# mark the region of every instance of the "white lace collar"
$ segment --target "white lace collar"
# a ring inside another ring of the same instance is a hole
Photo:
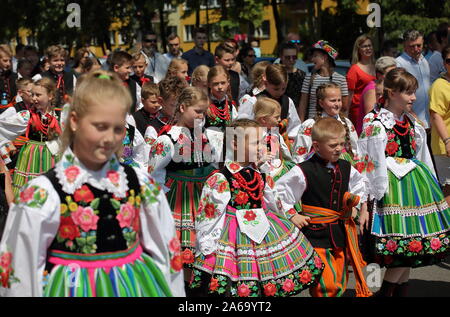
[[[225,163],[226,168],[233,174],[240,172],[243,169],[248,167],[249,168],[253,169],[257,172],[259,172],[256,168],[255,170],[254,164],[250,164],[249,166],[242,166],[241,164],[234,162],[230,160],[227,160]]]
[[[60,161],[56,164],[55,169],[56,175],[60,184],[62,185],[63,191],[69,194],[72,194],[84,184],[87,183],[100,190],[105,190],[120,198],[124,198],[128,189],[128,182],[123,166],[119,164],[119,161],[115,155],[111,157],[109,161],[105,163],[102,169],[98,171],[93,171],[86,168],[73,153],[69,147],[64,153]]]
[[[181,134],[187,136],[192,142],[193,140],[190,130],[188,128],[179,126],[172,126],[168,132],[166,133],[169,135],[175,140],[178,141],[180,137]]]
[[[377,117],[387,129],[389,129],[393,128],[396,123],[395,114],[390,111],[384,108],[381,108],[377,115]],[[411,115],[407,113],[403,113],[399,119],[399,121],[403,121],[405,116],[405,115],[410,119],[413,124],[416,122],[416,119]]]

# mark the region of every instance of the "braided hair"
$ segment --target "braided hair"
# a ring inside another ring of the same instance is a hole
[[[333,82],[331,82],[322,84],[317,88],[316,93],[316,115],[313,121],[317,122],[321,117],[322,119],[323,109],[320,105],[319,101],[325,99],[327,95],[326,93],[326,89],[342,89],[339,85]],[[345,147],[347,152],[353,157],[354,155],[350,139],[350,129],[347,122],[347,118],[341,114],[338,115],[344,127],[346,132],[345,139]]]
[[[205,92],[201,89],[193,86],[189,86],[191,87],[187,87],[183,90],[178,98],[176,107],[173,118],[171,120],[168,124],[168,125],[172,125],[176,123],[178,121],[178,117],[181,112],[180,109],[182,104],[186,107],[189,107],[194,105],[198,102],[200,101],[204,101],[208,102],[208,97]]]

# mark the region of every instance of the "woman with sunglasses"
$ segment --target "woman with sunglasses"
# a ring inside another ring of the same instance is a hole
[[[430,105],[429,103],[432,128],[432,152],[433,152],[440,183],[444,186],[443,190],[446,200],[450,205],[450,46],[446,46],[442,51],[442,56],[446,72],[441,74],[441,75],[433,84],[429,92],[430,98]]]
[[[300,99],[302,85],[306,75],[306,73],[296,67],[297,57],[298,51],[296,45],[291,41],[281,45],[280,50],[280,63],[284,65],[288,73],[288,82],[285,94],[289,97],[294,101],[296,107],[298,107]]]
[[[241,67],[241,74],[248,83],[249,85],[252,83],[251,72],[252,68],[255,63],[256,54],[255,53],[254,49],[250,46],[244,46],[240,51],[238,56],[237,59],[239,63],[240,61]]]

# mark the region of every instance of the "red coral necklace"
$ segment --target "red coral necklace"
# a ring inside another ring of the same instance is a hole
[[[235,174],[234,173],[234,177],[238,182],[238,183],[242,188],[246,189],[249,195],[253,200],[257,201],[261,200],[261,199],[263,195],[264,183],[260,174],[256,172],[255,172],[252,180],[250,181],[246,181],[244,177],[239,172]],[[259,190],[259,193],[255,194],[253,193]],[[250,174],[249,170],[245,171]]]
[[[230,120],[230,113],[228,104],[228,100],[227,99],[223,110],[219,108],[213,103],[211,103],[210,107],[211,111],[214,115],[214,116],[218,117],[223,120],[228,121]]]

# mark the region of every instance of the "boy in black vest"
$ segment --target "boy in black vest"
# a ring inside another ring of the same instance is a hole
[[[342,296],[346,289],[348,278],[348,258],[352,265],[356,280],[356,296],[361,297],[367,297],[372,295],[366,284],[362,269],[366,264],[363,260],[358,244],[357,229],[352,217],[353,207],[366,200],[366,187],[365,178],[347,161],[339,159],[345,144],[345,128],[341,123],[333,118],[324,118],[317,121],[313,127],[312,132],[313,145],[315,152],[310,159],[294,167],[284,176],[277,181],[277,192],[280,198],[280,206],[291,215],[291,221],[301,229],[325,264],[325,269],[318,284],[309,290],[313,297],[337,297]],[[298,215],[293,205],[301,200],[302,206],[302,212]],[[361,210],[361,217],[368,217],[367,210]]]
[[[46,56],[48,60],[50,66],[48,71],[42,73],[42,77],[46,77],[50,78],[54,80],[57,86],[57,91],[55,100],[55,107],[60,108],[66,103],[67,96],[72,94],[76,85],[76,77],[72,71],[65,71],[67,52],[61,45],[54,45],[49,47],[46,51]]]
[[[138,110],[142,107],[141,100],[141,87],[132,79],[130,77],[133,71],[132,69],[133,63],[133,57],[128,53],[124,51],[116,51],[111,54],[109,61],[110,71],[117,73],[117,74],[129,90],[133,101],[130,112],[132,114]]]
[[[157,116],[160,109],[161,109],[160,100],[160,94],[158,84],[146,82],[142,87],[141,95],[143,107],[139,110],[132,114],[135,120],[136,127],[140,133],[144,136],[147,128]]]

